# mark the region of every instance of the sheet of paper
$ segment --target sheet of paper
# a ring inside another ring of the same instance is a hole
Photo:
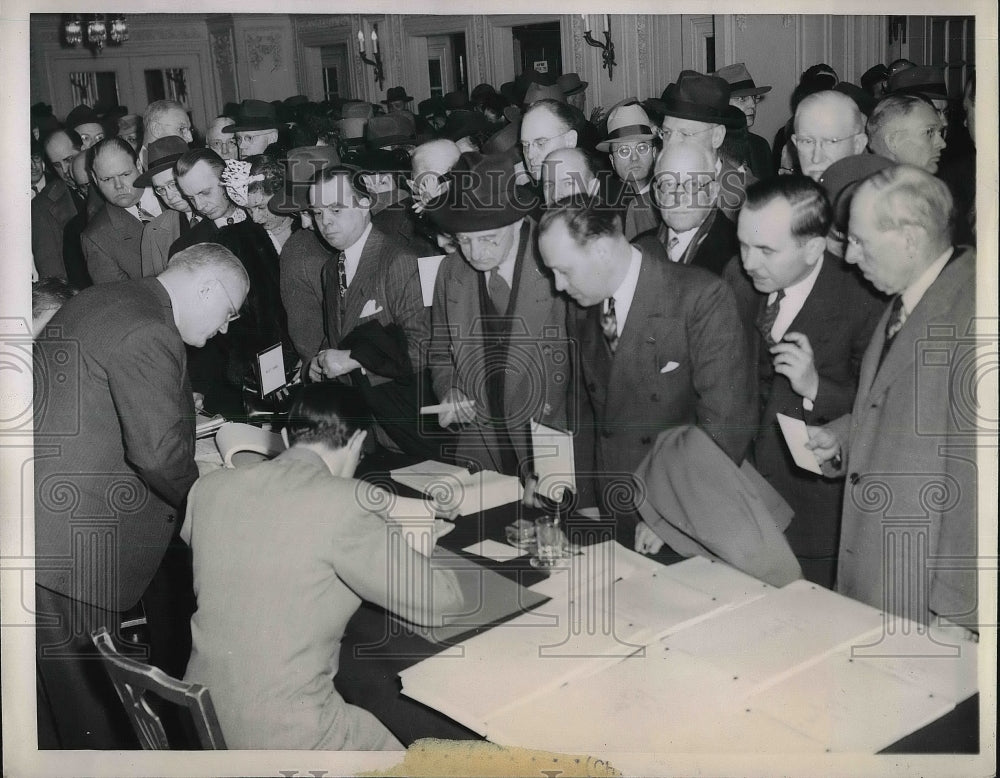
[[[407,544],[413,549],[426,556],[430,556],[433,552],[435,541],[434,535],[435,513],[433,504],[428,500],[417,498],[402,497],[394,495],[393,500],[386,514],[387,518],[399,528]]]
[[[281,388],[286,385],[286,377],[281,344],[279,343],[257,354],[258,370],[260,381],[260,393],[263,397]]]
[[[465,552],[500,562],[520,557],[526,555],[527,551],[519,549],[507,544],[498,542],[490,539],[487,539],[476,543],[463,549]]]
[[[531,419],[530,423],[534,471],[538,477],[536,491],[541,495],[558,502],[562,500],[566,490],[576,493],[575,464],[573,438],[572,434],[548,426]]]
[[[437,255],[439,256],[418,257],[418,264],[422,295],[425,307],[431,307],[433,300],[433,295],[437,274],[441,263],[446,255]]]
[[[813,452],[804,446],[808,441],[808,434],[805,422],[800,419],[796,419],[778,412],[777,419],[790,452],[796,464],[801,468],[817,474],[823,474]]]

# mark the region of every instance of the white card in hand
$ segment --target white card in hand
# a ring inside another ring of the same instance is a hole
[[[790,417],[777,412],[776,416],[786,442],[796,464],[802,469],[822,475],[822,471],[813,452],[805,447],[809,439],[806,425],[803,420]]]
[[[533,466],[538,479],[535,493],[561,503],[566,489],[576,493],[574,446],[572,433],[559,430],[540,423],[532,419],[530,423],[533,457]]]
[[[425,307],[429,307],[432,305],[434,289],[439,266],[445,255],[437,255],[439,256],[418,257],[418,265],[422,295]]]

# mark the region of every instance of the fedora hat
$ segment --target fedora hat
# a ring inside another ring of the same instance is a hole
[[[567,103],[566,96],[558,86],[554,85],[543,85],[533,81],[528,87],[525,94],[523,102],[524,106],[529,106],[536,102],[545,99],[552,99],[564,104]]]
[[[327,167],[339,165],[341,160],[334,146],[306,146],[291,149],[288,153],[285,165],[285,186],[283,190],[276,193],[268,203],[269,210],[277,214],[289,214],[309,208],[308,190],[318,172]]]
[[[645,111],[640,105],[634,103],[616,107],[609,113],[607,121],[607,138],[595,145],[598,152],[607,152],[611,150],[612,143],[651,140],[656,137],[648,116]]]
[[[445,109],[453,111],[466,109],[470,107],[469,99],[463,91],[450,91],[444,95],[443,101]]]
[[[530,213],[535,204],[534,200],[523,202],[518,199],[513,162],[508,155],[484,155],[478,152],[465,152],[448,174],[450,185],[443,194],[428,204],[426,211],[437,228],[448,233],[471,232],[498,229],[512,224]]]
[[[377,148],[412,143],[415,137],[415,126],[411,113],[391,113],[386,115],[376,116],[368,121],[364,129],[364,135],[365,141],[369,148]]]
[[[758,87],[743,62],[723,67],[716,71],[714,75],[724,79],[730,86],[730,98],[738,97],[763,95],[771,90],[772,86],[764,86]]]
[[[132,185],[136,188],[147,188],[152,186],[152,178],[155,174],[172,167],[180,157],[189,150],[189,145],[181,138],[177,136],[165,136],[150,143],[147,148],[147,160],[146,171],[136,178]]]
[[[487,96],[497,92],[492,85],[488,83],[479,83],[472,91],[470,95],[471,102],[476,102]]]
[[[887,81],[889,77],[889,72],[887,67],[883,64],[879,63],[866,70],[862,75],[860,79],[860,85],[867,90],[872,86],[880,82]]]
[[[99,124],[101,120],[97,114],[91,107],[81,104],[72,109],[66,118],[65,125],[68,129],[73,129],[78,126],[85,124]]]
[[[833,163],[824,171],[819,181],[832,207],[832,221],[830,231],[836,239],[844,239],[847,226],[851,201],[855,192],[863,181],[881,170],[896,165],[890,160],[877,154],[863,153],[844,158]]]
[[[585,90],[588,86],[590,82],[582,81],[576,72],[560,75],[557,79],[556,84],[566,96],[577,94]]]
[[[669,84],[661,96],[665,109],[665,115],[677,118],[707,123],[720,124],[724,122],[726,110],[729,105],[730,90],[728,82],[716,76],[708,76],[692,70],[682,70],[676,83]]]
[[[429,117],[445,115],[445,106],[442,97],[432,97],[419,102],[417,106],[417,111],[418,115],[425,118]]]
[[[344,119],[363,119],[367,120],[372,118],[374,114],[374,107],[369,103],[361,101],[352,101],[344,104],[341,110],[341,117]]]
[[[509,123],[486,140],[482,146],[482,150],[484,154],[488,155],[509,153],[513,151],[520,152],[520,120]]]
[[[340,139],[342,143],[349,147],[364,145],[365,141],[364,134],[368,119],[351,117],[353,118],[344,118],[335,123],[340,133]]]
[[[943,68],[927,66],[915,66],[892,74],[889,78],[889,93],[896,94],[916,94],[935,99],[947,99],[948,95]]]
[[[237,132],[277,129],[278,125],[275,106],[264,101],[248,99],[243,101],[240,105],[233,124],[224,126],[220,132],[231,134]]]
[[[456,141],[469,136],[486,131],[490,126],[484,114],[478,111],[470,110],[457,110],[449,114],[443,127],[439,133],[439,137]]]
[[[411,102],[414,98],[407,94],[405,87],[398,86],[388,88],[386,99],[382,100],[381,102],[386,104],[399,101],[406,102]]]

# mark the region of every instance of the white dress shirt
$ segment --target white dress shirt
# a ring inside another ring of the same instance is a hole
[[[810,273],[803,279],[784,289],[785,294],[779,305],[779,311],[771,331],[771,336],[776,343],[781,340],[804,305],[815,284],[825,259],[821,256]],[[771,292],[768,297],[768,304],[772,303],[778,292]]]
[[[953,253],[953,247],[948,247],[907,289],[902,292],[901,324],[903,323],[919,302],[941,272]]]
[[[635,246],[631,246],[631,258],[629,268],[619,287],[612,296],[614,300],[618,338],[622,335],[636,290],[642,262],[642,254]],[[604,304],[606,312],[607,303]]]
[[[349,286],[358,268],[363,250],[372,228],[372,224],[370,222],[365,230],[355,243],[343,250],[345,257],[345,270],[346,284]]]

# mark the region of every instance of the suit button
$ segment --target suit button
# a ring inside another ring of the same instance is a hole
[[[645,436],[641,437],[640,442],[643,445],[650,445],[652,442],[652,437],[650,436]]]
[[[849,476],[849,480],[852,485],[858,483],[860,479],[860,475],[856,472],[852,472]]]
[[[175,514],[168,514],[166,518],[167,523],[174,523],[175,519]]]
[[[653,402],[657,402],[659,401],[659,397],[658,393],[653,393],[649,399]]]

